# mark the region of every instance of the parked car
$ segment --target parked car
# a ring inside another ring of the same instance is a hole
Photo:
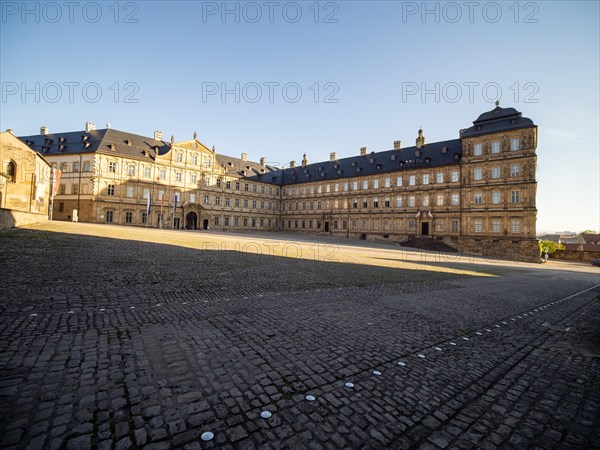
[[[595,259],[591,261],[591,263],[593,266],[597,266],[600,267],[600,259]]]

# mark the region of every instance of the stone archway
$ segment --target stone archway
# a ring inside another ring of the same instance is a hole
[[[194,212],[189,212],[186,214],[185,227],[186,229],[191,230],[196,230],[197,228],[197,222],[198,218],[196,213]]]

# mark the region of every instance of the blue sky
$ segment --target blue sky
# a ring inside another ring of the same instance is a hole
[[[17,136],[38,133],[40,125],[48,125],[51,132],[79,130],[88,119],[102,129],[109,122],[113,128],[150,136],[157,129],[177,140],[191,139],[195,130],[205,144],[224,154],[237,155],[245,151],[253,161],[265,155],[269,161],[283,165],[307,155],[310,161],[326,159],[333,150],[341,156],[355,155],[363,145],[371,151],[387,150],[397,138],[412,146],[421,125],[429,142],[454,138],[483,112],[491,109],[499,91],[501,106],[516,108],[539,125],[538,231],[600,229],[599,58],[599,2],[478,2],[470,9],[469,2],[395,2],[391,1],[287,2],[81,2],[71,8],[63,2],[2,2],[0,30],[1,129],[13,128]]]

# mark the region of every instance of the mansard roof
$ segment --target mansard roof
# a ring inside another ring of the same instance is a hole
[[[130,133],[119,131],[111,128],[88,131],[80,131],[40,135],[23,136],[19,138],[31,148],[43,155],[48,156],[64,155],[97,152],[140,159],[154,157],[157,149],[159,155],[164,155],[171,149],[170,145],[162,141]]]
[[[459,164],[462,154],[462,148],[460,138],[433,143],[429,143],[420,148],[414,146],[401,149],[390,150],[381,152],[374,152],[364,155],[321,162],[287,169],[283,170],[282,184],[296,184],[372,175],[408,170]]]
[[[281,180],[280,169],[275,167],[237,158],[219,154],[216,154],[217,163],[221,165],[225,169],[227,173],[245,177],[257,181],[268,183],[280,184]]]
[[[461,137],[470,137],[505,131],[513,130],[535,126],[532,120],[528,118],[522,117],[522,113],[513,108],[503,108],[496,106],[493,110],[483,113],[473,122],[473,126],[461,131]]]

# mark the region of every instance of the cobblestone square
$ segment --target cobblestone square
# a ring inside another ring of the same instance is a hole
[[[600,448],[600,269],[580,264],[550,262],[544,265],[487,260],[467,255],[425,253],[389,245],[327,237],[281,233],[237,234],[164,230],[55,222],[0,233],[2,288],[0,292],[0,445],[3,449],[252,448],[278,449],[395,448],[556,448],[567,449]]]

